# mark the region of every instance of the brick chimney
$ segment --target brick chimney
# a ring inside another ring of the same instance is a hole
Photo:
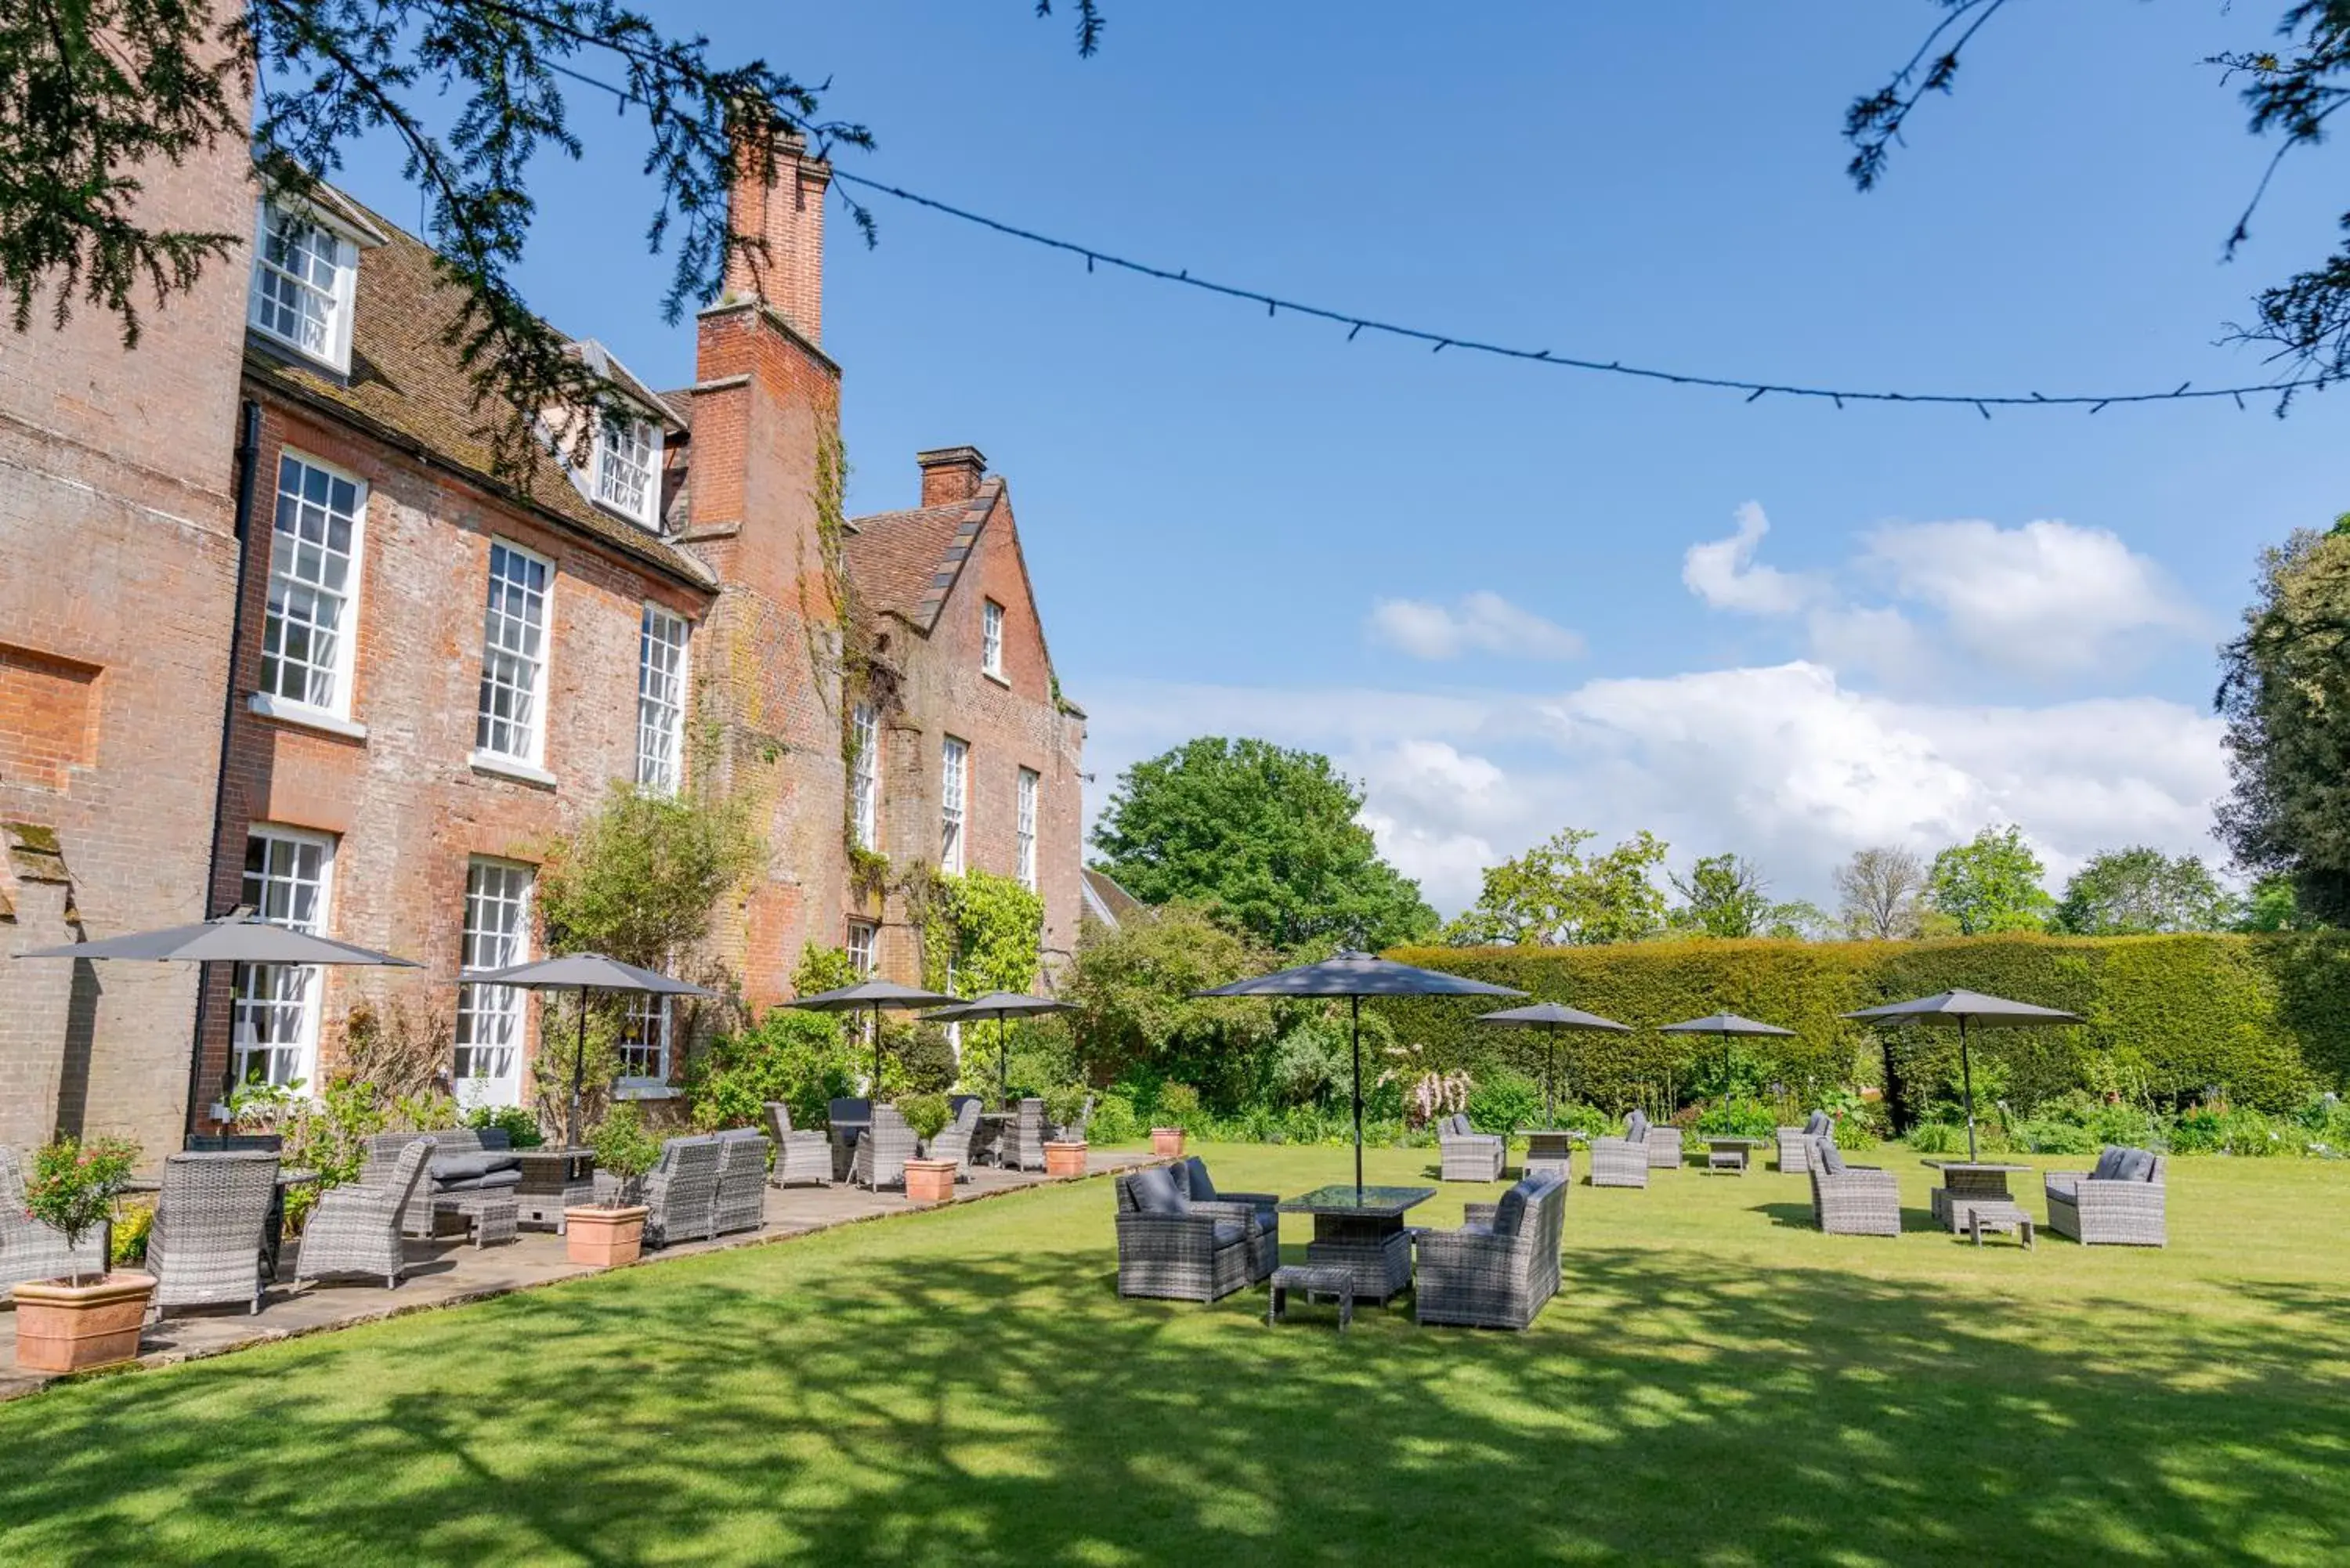
[[[764,246],[732,249],[723,280],[725,297],[764,299],[811,344],[821,345],[825,199],[832,171],[827,161],[806,155],[804,137],[787,128],[773,127],[738,133],[735,177],[729,199],[729,224],[736,234],[763,241]],[[767,181],[762,138],[773,137],[774,181]]]
[[[920,505],[927,507],[949,505],[966,501],[976,493],[986,471],[986,460],[974,446],[962,445],[918,452],[917,461],[922,472]]]

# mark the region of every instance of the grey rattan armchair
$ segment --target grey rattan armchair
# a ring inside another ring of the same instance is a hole
[[[2107,1145],[2090,1173],[2052,1172],[2043,1176],[2049,1229],[2087,1245],[2106,1244],[2161,1247],[2167,1245],[2165,1161],[2147,1150]]]
[[[1878,1168],[1846,1165],[1831,1137],[1811,1137],[1806,1140],[1815,1223],[1827,1234],[1898,1236],[1901,1230],[1899,1196],[1894,1173]]]
[[[167,1158],[143,1269],[158,1281],[151,1306],[156,1316],[172,1307],[241,1303],[257,1314],[263,1293],[263,1250],[268,1216],[276,1195],[279,1157],[267,1151],[176,1154]]]
[[[919,1139],[894,1106],[875,1104],[870,1125],[858,1141],[849,1178],[852,1183],[875,1189],[884,1186],[903,1186],[905,1160],[918,1157]]]
[[[1624,1137],[1604,1137],[1591,1139],[1592,1166],[1591,1183],[1594,1187],[1606,1186],[1644,1188],[1648,1185],[1648,1171],[1655,1163],[1645,1137],[1651,1130],[1644,1113],[1637,1109],[1630,1114]],[[1678,1150],[1678,1130],[1674,1148]]]
[[[1467,1223],[1453,1231],[1427,1231],[1419,1234],[1414,1315],[1419,1323],[1524,1329],[1560,1287],[1560,1245],[1568,1183],[1553,1173],[1543,1173],[1523,1179],[1496,1204],[1467,1204]]]
[[[954,1119],[929,1141],[924,1157],[935,1160],[954,1160],[958,1167],[956,1180],[968,1181],[972,1140],[979,1126],[980,1102],[976,1096],[962,1097],[957,1107]]]
[[[668,1139],[657,1164],[642,1179],[633,1199],[649,1209],[642,1235],[645,1244],[660,1248],[683,1240],[710,1239],[713,1234],[723,1148],[714,1138],[698,1136]],[[599,1169],[595,1176],[598,1203],[617,1203],[628,1196],[620,1180]]]
[[[1076,1122],[1053,1127],[1049,1129],[1055,1141],[1081,1142],[1087,1138],[1091,1117],[1097,1103],[1097,1096],[1088,1093],[1084,1100]]]
[[[1501,1179],[1506,1163],[1506,1140],[1503,1137],[1474,1132],[1465,1113],[1457,1113],[1443,1119],[1438,1127],[1440,1179],[1487,1182]]]
[[[1803,1127],[1780,1127],[1776,1128],[1778,1169],[1786,1173],[1802,1173],[1809,1171],[1808,1156],[1804,1142],[1808,1137],[1826,1137],[1833,1140],[1833,1123],[1825,1111],[1814,1110]]]
[[[317,1279],[330,1274],[355,1273],[380,1277],[388,1288],[396,1288],[405,1275],[402,1216],[414,1207],[430,1215],[430,1199],[418,1196],[429,1180],[429,1163],[438,1145],[434,1136],[408,1139],[387,1166],[372,1165],[361,1182],[331,1189],[322,1194],[300,1238],[296,1279]]]
[[[1222,1217],[1212,1205],[1195,1206],[1167,1168],[1152,1168],[1116,1178],[1119,1295],[1212,1302],[1271,1276],[1272,1260],[1255,1220]]]
[[[830,1139],[827,1132],[793,1128],[789,1106],[781,1102],[768,1102],[765,1106],[770,1135],[777,1150],[770,1183],[780,1188],[800,1182],[827,1185],[835,1179]]]
[[[1253,1222],[1258,1231],[1258,1277],[1268,1277],[1279,1262],[1278,1194],[1219,1189],[1212,1181],[1202,1158],[1192,1155],[1170,1168],[1179,1187],[1187,1191],[1191,1211],[1210,1213],[1212,1217]]]
[[[1014,1114],[1003,1125],[998,1146],[998,1163],[1005,1168],[1037,1169],[1044,1168],[1045,1116],[1042,1098],[1024,1098],[1018,1102]]]
[[[1645,1150],[1649,1167],[1654,1169],[1678,1169],[1683,1163],[1682,1133],[1678,1127],[1650,1123],[1643,1112],[1636,1110],[1627,1127],[1638,1129],[1634,1141],[1639,1142]]]
[[[768,1141],[756,1128],[734,1128],[715,1135],[722,1150],[712,1228],[713,1235],[760,1228],[763,1224]]]
[[[76,1248],[68,1248],[63,1233],[28,1215],[22,1170],[14,1149],[0,1145],[0,1298],[16,1284],[84,1272],[104,1273],[108,1266],[106,1230],[102,1227]]]

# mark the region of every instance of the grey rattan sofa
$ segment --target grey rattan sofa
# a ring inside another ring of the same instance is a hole
[[[260,1310],[263,1290],[263,1253],[267,1220],[276,1194],[280,1158],[274,1152],[254,1151],[174,1154],[166,1158],[143,1270],[157,1280],[151,1309],[156,1316],[173,1307],[243,1303],[255,1314]]]
[[[722,1234],[763,1227],[768,1144],[766,1137],[755,1128],[732,1128],[714,1135],[722,1149],[718,1182],[713,1199],[712,1234]]]
[[[800,1182],[827,1185],[835,1179],[830,1137],[824,1131],[794,1129],[788,1104],[769,1101],[765,1106],[770,1135],[777,1150],[771,1178],[772,1185],[782,1187]]]
[[[2049,1172],[2043,1178],[2049,1229],[2087,1245],[2113,1244],[2162,1247],[2167,1244],[2165,1161],[2147,1150],[2108,1145],[2091,1172]]]
[[[361,1182],[331,1189],[322,1195],[301,1236],[296,1264],[296,1279],[317,1279],[329,1274],[356,1273],[381,1278],[388,1288],[395,1288],[404,1277],[403,1214],[415,1207],[430,1213],[430,1201],[417,1202],[418,1193],[429,1179],[428,1165],[437,1147],[437,1134],[409,1137],[387,1165],[370,1164]]]
[[[1227,1215],[1222,1200],[1194,1205],[1190,1197],[1188,1178],[1180,1184],[1169,1168],[1150,1168],[1116,1178],[1119,1295],[1212,1302],[1271,1276],[1274,1254],[1253,1211],[1246,1219]]]
[[[1804,1139],[1812,1137],[1825,1137],[1833,1140],[1833,1122],[1825,1111],[1814,1109],[1802,1127],[1780,1127],[1776,1128],[1778,1168],[1784,1173],[1806,1173],[1809,1168],[1808,1157]]]
[[[16,1284],[79,1273],[106,1272],[108,1241],[104,1227],[85,1239],[78,1248],[68,1248],[63,1233],[26,1214],[23,1173],[15,1150],[0,1145],[0,1301]]]
[[[1479,1133],[1472,1129],[1466,1113],[1457,1113],[1442,1119],[1438,1125],[1440,1179],[1490,1182],[1500,1179],[1506,1165],[1506,1139],[1500,1136]]]
[[[1555,1173],[1544,1172],[1522,1179],[1495,1204],[1466,1204],[1467,1222],[1458,1230],[1420,1231],[1414,1297],[1417,1322],[1523,1330],[1558,1290],[1560,1282],[1560,1243],[1568,1183]]]
[[[893,1105],[875,1104],[870,1123],[858,1141],[849,1175],[850,1182],[877,1190],[883,1186],[903,1186],[905,1160],[918,1157],[920,1140]]]
[[[435,1143],[428,1169],[400,1218],[404,1234],[431,1240],[437,1232],[434,1199],[476,1193],[510,1193],[524,1181],[519,1161],[511,1148],[509,1136],[503,1128],[459,1128],[438,1129],[429,1135]],[[365,1181],[378,1185],[389,1180],[391,1168],[407,1146],[428,1135],[413,1132],[373,1134],[363,1140],[366,1152]]]
[[[1900,1207],[1897,1180],[1892,1172],[1879,1168],[1847,1165],[1831,1137],[1810,1137],[1806,1141],[1815,1224],[1827,1234],[1898,1236],[1901,1231]]]

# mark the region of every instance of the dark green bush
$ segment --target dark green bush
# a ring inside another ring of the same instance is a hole
[[[1774,1140],[1778,1118],[1773,1107],[1756,1098],[1740,1096],[1719,1101],[1705,1107],[1696,1120],[1695,1129],[1698,1133],[1726,1137],[1742,1137]]]
[[[1489,1075],[1472,1086],[1466,1109],[1472,1127],[1481,1132],[1507,1136],[1538,1124],[1542,1119],[1543,1098],[1537,1085],[1513,1073],[1501,1072]]]

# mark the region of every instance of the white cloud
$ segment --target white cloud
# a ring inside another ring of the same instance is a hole
[[[1450,659],[1472,651],[1523,659],[1554,660],[1575,658],[1584,651],[1583,639],[1574,631],[1511,603],[1502,596],[1488,590],[1467,594],[1452,607],[1428,601],[1382,598],[1375,603],[1367,625],[1374,639],[1413,657],[1425,659]]]
[[[1682,582],[1711,607],[1765,615],[1791,614],[1817,598],[1824,586],[1810,576],[1790,574],[1755,561],[1757,547],[1771,525],[1760,503],[1749,500],[1735,510],[1735,532],[1728,538],[1691,545],[1683,555]]]
[[[1435,696],[1361,689],[1228,688],[1136,683],[1095,691],[1088,762],[1102,781],[1091,797],[1098,805],[1118,768],[1198,732],[1247,733],[1327,751],[1367,789],[1364,816],[1388,853],[1448,914],[1475,897],[1479,869],[1569,825],[1596,829],[1608,843],[1647,826],[1673,843],[1675,860],[1731,848],[1756,858],[1779,895],[1827,900],[1830,869],[1861,845],[1897,842],[1928,852],[1993,823],[2018,822],[2049,861],[2053,885],[2097,849],[2135,842],[2210,856],[2210,804],[2227,785],[2217,720],[2186,705],[2147,696],[2022,706],[1923,703],[1858,692],[1822,664],[1799,661],[1644,679],[1596,680],[1539,700],[1502,692]]]

